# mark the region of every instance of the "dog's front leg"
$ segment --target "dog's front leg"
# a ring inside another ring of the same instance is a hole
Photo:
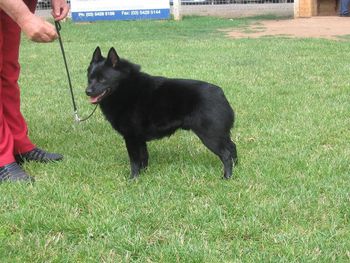
[[[146,169],[148,165],[148,153],[147,146],[146,142],[142,142],[140,145],[140,158],[141,162],[140,167],[142,169]]]
[[[131,137],[124,137],[129,157],[131,170],[131,179],[138,177],[139,175],[142,163],[141,149],[143,145],[142,141],[138,140],[137,138]]]

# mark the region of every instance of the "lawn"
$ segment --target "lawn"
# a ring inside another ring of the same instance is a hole
[[[189,17],[181,21],[142,21],[89,23],[85,24],[63,23],[61,32],[65,47],[80,115],[85,116],[93,109],[84,93],[87,84],[86,71],[95,47],[99,45],[104,53],[113,45],[121,56],[141,65],[144,71],[154,75],[201,79],[221,86],[234,109],[237,117],[231,137],[237,144],[240,161],[231,180],[221,180],[223,172],[220,160],[206,149],[192,132],[180,131],[170,138],[149,143],[150,165],[138,180],[129,180],[129,162],[123,139],[115,133],[98,109],[91,119],[83,123],[75,124],[65,71],[58,43],[36,44],[24,39],[21,49],[22,74],[20,81],[22,89],[22,110],[27,119],[32,140],[40,147],[64,154],[64,162],[48,164],[26,163],[23,168],[37,179],[35,185],[0,184],[0,262],[350,262],[350,39],[339,41],[312,39],[293,39],[272,37],[257,39],[228,39],[220,29],[244,26],[252,20],[246,19],[224,19]]]

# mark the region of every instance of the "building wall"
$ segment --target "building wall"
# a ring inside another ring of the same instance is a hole
[[[250,16],[271,15],[286,17],[290,17],[293,16],[294,10],[294,3],[276,3],[272,4],[268,3],[260,4],[236,4],[214,5],[182,5],[179,9],[180,15],[183,16],[197,15],[204,16],[214,16],[227,18],[244,17]],[[173,13],[173,7],[171,7],[171,12]]]

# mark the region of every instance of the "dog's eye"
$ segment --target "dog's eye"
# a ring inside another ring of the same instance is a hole
[[[102,83],[106,82],[106,80],[103,76],[102,78],[99,78],[99,82]]]

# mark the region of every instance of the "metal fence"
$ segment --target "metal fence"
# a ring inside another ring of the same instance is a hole
[[[51,8],[51,0],[38,0],[37,3],[37,5],[36,9],[39,10],[50,10]]]
[[[233,17],[250,16],[263,15],[292,16],[294,11],[294,0],[181,0],[181,7],[179,11],[181,16],[192,15],[221,16],[219,17]],[[41,16],[49,16],[51,8],[51,0],[38,0],[37,11]],[[170,0],[171,11],[173,12],[173,0]],[[70,3],[70,0],[66,2]]]

